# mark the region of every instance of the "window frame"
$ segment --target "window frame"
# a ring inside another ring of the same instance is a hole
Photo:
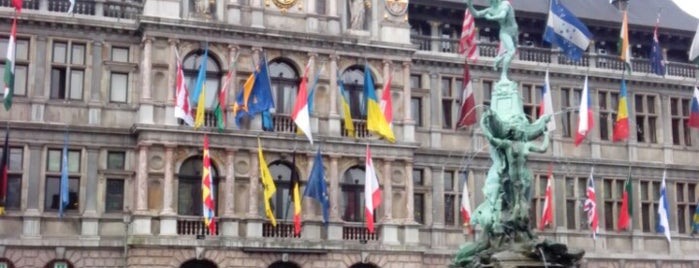
[[[491,101],[494,88],[493,87],[495,83],[493,80],[486,79],[482,79],[480,84],[481,86],[481,90],[483,94],[483,98],[482,103],[485,106],[490,107],[491,105]]]
[[[411,96],[410,105],[411,103],[411,117],[414,121],[416,127],[424,127],[424,120],[423,115],[424,117],[423,108],[423,97],[421,96]],[[415,106],[414,108],[415,101],[417,104],[417,111],[415,111]],[[417,113],[417,118],[415,118],[415,113]]]
[[[44,175],[44,179],[45,183],[44,188],[44,211],[58,212],[60,208],[52,208],[52,204],[53,200],[49,200],[49,180],[58,180],[58,190],[59,202],[58,206],[60,206],[60,181],[62,172],[61,171],[63,164],[62,148],[49,148],[46,152],[46,163]],[[71,160],[71,154],[78,153],[77,165],[77,169],[71,171],[71,166],[69,162],[68,167],[69,200],[69,204],[65,210],[66,213],[72,213],[79,212],[81,206],[80,193],[81,189],[83,152],[79,149],[74,149],[68,148],[68,160]],[[52,152],[57,152],[59,161],[58,165],[59,170],[51,170],[51,160]],[[75,199],[72,200],[71,190],[75,190],[74,194]],[[76,185],[76,188],[71,187],[71,185]]]
[[[618,110],[619,99],[620,95],[619,91],[604,89],[597,89],[598,106],[598,110],[599,134],[600,140],[607,141],[612,141],[614,129],[616,125],[617,116]]]
[[[28,93],[29,88],[28,84],[29,78],[29,70],[31,63],[31,39],[25,38],[21,36],[17,36],[15,40],[15,85],[13,93],[13,97],[26,97]],[[18,93],[17,81],[19,81],[18,76],[18,67],[24,68],[24,78],[22,82],[24,83],[24,88]],[[24,45],[26,41],[26,58],[17,57],[18,46]],[[1,45],[6,48],[9,44],[9,36],[3,36],[0,40]],[[5,64],[7,59],[3,56],[0,60],[0,68],[4,69]],[[0,49],[1,56],[7,54],[7,50]],[[4,86],[4,81],[1,81],[3,88]]]
[[[534,83],[520,83],[519,89],[523,107],[523,112],[529,121],[529,122],[533,122],[539,118],[539,108],[543,94],[543,85]]]
[[[20,211],[22,207],[22,190],[24,170],[24,148],[16,146],[10,146],[9,148],[10,150],[8,162],[7,179],[7,187],[6,198],[4,206],[6,211]],[[20,161],[19,166],[13,166],[13,151],[15,152],[19,150],[20,152],[18,160]],[[13,182],[16,182],[17,188],[11,188]],[[2,148],[0,148],[0,154],[4,153]],[[8,202],[12,200],[17,202]]]
[[[460,87],[463,87],[463,78],[452,76],[441,76],[440,83],[440,90],[441,116],[440,118],[442,129],[447,130],[454,130],[458,119],[458,110],[457,105],[460,100],[459,95],[461,91]]]
[[[277,190],[271,198],[270,203],[272,206],[272,210],[276,220],[280,222],[289,222],[293,221],[293,205],[291,187],[291,180],[292,172],[296,172],[297,176],[299,176],[299,190],[302,195],[305,185],[301,180],[298,168],[293,166],[292,163],[284,160],[277,160],[267,164],[275,184]],[[275,164],[289,169],[289,177],[285,177],[280,174],[275,174]],[[264,214],[264,206],[260,206],[262,214]]]
[[[298,88],[302,78],[302,75],[296,67],[289,59],[279,57],[272,60],[268,63],[270,70],[270,80],[272,95],[275,103],[274,112],[276,114],[292,116],[294,105],[298,92],[299,88]],[[292,77],[288,78],[283,76],[283,73],[280,73],[281,76],[274,74],[271,70],[275,64],[283,65],[291,71]],[[312,80],[315,74],[307,74],[309,80]],[[307,81],[309,93],[310,94],[310,88],[312,81]],[[293,91],[288,94],[286,91]],[[290,100],[285,99],[289,96]],[[283,98],[281,102],[279,98]],[[285,103],[289,103],[288,107]]]
[[[201,183],[203,167],[203,155],[196,155],[188,158],[183,161],[176,175],[177,179],[177,192],[176,211],[178,216],[199,217],[203,216]],[[192,203],[190,207],[194,207],[194,211],[189,208],[189,210],[184,212],[182,196],[180,194],[184,185],[194,187],[189,190],[194,191],[195,195],[190,195]],[[218,172],[218,169],[212,161],[211,166],[215,201],[219,197],[220,190],[219,183],[221,178]],[[186,168],[189,161],[198,161],[193,164],[200,164],[193,167],[194,174],[183,174],[184,168]],[[215,215],[219,215],[219,209],[220,207],[218,202],[214,202],[214,207]]]
[[[109,95],[109,103],[125,104],[129,102],[129,95],[130,89],[129,91],[130,79],[130,74],[127,72],[112,71],[110,72]],[[115,99],[114,76],[117,75],[121,75],[125,76],[125,81],[123,91],[123,100],[117,100]]]
[[[602,208],[602,212],[604,216],[603,227],[608,231],[614,231],[618,229],[619,223],[618,215],[620,214],[623,194],[626,179],[621,177],[615,178],[605,177],[601,178],[602,186],[602,191],[601,200],[603,205]]]
[[[366,172],[365,165],[356,165],[347,169],[343,174],[340,183],[341,198],[340,202],[341,216],[341,220],[348,223],[360,223],[365,221],[364,204],[364,183],[363,174],[358,178],[354,178],[356,182],[352,183],[346,182],[347,175],[351,176],[350,171],[355,169],[359,171]],[[377,207],[373,214],[375,223],[378,218],[379,210]],[[353,201],[354,211],[350,211],[349,204],[349,199],[354,199]],[[348,212],[353,213],[355,217],[348,217]],[[379,187],[382,188],[381,182],[379,182]]]
[[[699,196],[699,189],[697,181],[692,182],[684,181],[679,181],[675,183],[675,196],[676,205],[675,205],[677,216],[677,232],[681,234],[691,234],[693,233],[691,221],[695,213],[698,200],[697,201],[697,196]]]
[[[444,224],[448,227],[460,227],[464,225],[464,221],[460,212],[461,200],[463,197],[463,187],[465,182],[466,184],[468,177],[468,171],[445,170],[443,174],[444,196]],[[447,181],[449,177],[451,180],[450,184],[452,189],[447,188]],[[448,202],[452,202],[451,206]],[[450,199],[453,201],[446,201]]]
[[[673,145],[676,146],[692,147],[692,134],[691,129],[688,125],[689,115],[691,108],[691,98],[679,97],[670,96],[669,100],[670,116]]]
[[[578,88],[570,86],[564,86],[560,88],[561,109],[566,111],[561,117],[561,133],[562,137],[572,139],[577,131],[578,119],[579,111],[575,108],[579,107],[582,95],[582,88]]]
[[[427,183],[425,175],[425,170],[421,168],[413,168],[412,172],[413,184],[413,205],[414,215],[413,220],[419,224],[423,225],[427,224],[427,219],[426,215],[427,209],[427,200],[430,190],[430,188]],[[420,205],[416,201],[416,196],[420,196],[422,201]],[[420,182],[415,181],[416,175],[417,173],[420,178]]]
[[[530,186],[531,195],[530,206],[530,219],[529,223],[530,225],[530,229],[538,229],[543,213],[543,206],[545,202],[546,194],[546,189],[548,181],[548,174],[532,174],[532,183]],[[546,226],[545,229],[554,229],[556,225],[555,216],[551,224]],[[553,174],[551,180],[555,177]]]
[[[83,101],[85,96],[85,90],[88,65],[87,58],[88,50],[88,46],[87,42],[83,42],[71,40],[52,40],[51,45],[50,73],[49,77],[50,81],[49,92],[49,98],[53,100],[74,101]],[[73,97],[73,73],[78,72],[82,73],[82,78],[80,92],[80,97]],[[56,45],[63,44],[65,45],[64,57],[63,61],[56,61]],[[75,52],[75,48],[80,46],[83,46],[82,57],[82,63],[75,63],[74,52]],[[55,81],[54,72],[55,70],[62,71],[62,75],[58,77],[58,81]],[[64,85],[61,93],[60,85],[54,87],[54,82],[59,82]]]
[[[566,187],[564,192],[566,201],[566,206],[565,213],[566,223],[565,225],[568,230],[590,230],[589,224],[587,224],[587,213],[584,209],[584,204],[587,197],[587,190],[589,179],[589,177],[582,175],[577,176],[566,176],[565,181]],[[573,182],[573,193],[570,194],[568,186],[569,182]],[[571,203],[573,206],[573,211],[569,211]],[[571,216],[573,219],[572,223],[570,220]]]
[[[634,101],[634,115],[636,127],[636,140],[638,143],[651,144],[657,144],[659,143],[657,131],[657,127],[660,122],[657,120],[660,118],[658,102],[660,98],[658,94],[644,93],[633,93]],[[642,106],[638,107],[638,97],[641,97]],[[647,105],[652,97],[653,105]],[[648,108],[652,106],[652,111]],[[651,127],[652,123],[655,127]],[[649,135],[644,134],[649,132]]]
[[[350,110],[351,117],[354,121],[361,120],[365,121],[366,114],[363,111],[365,107],[363,92],[364,91],[365,69],[358,65],[354,65],[347,68],[343,71],[338,79],[340,79],[347,94]],[[358,77],[352,77],[353,75],[362,73],[361,79],[354,79],[356,81],[346,80],[352,78],[360,78]],[[376,78],[370,70],[374,84],[374,88],[376,88]]]
[[[658,203],[660,192],[661,181],[656,180],[642,179],[640,182],[640,191],[639,200],[641,204],[640,217],[640,228],[642,232],[649,233],[656,233],[657,219]]]
[[[187,89],[192,93],[194,90],[199,71],[199,65],[197,65],[199,58],[203,57],[204,53],[204,49],[195,49],[185,56],[182,61],[183,72]],[[209,51],[207,62],[207,66],[204,83],[211,81],[215,81],[216,85],[214,89],[210,89],[207,85],[205,100],[209,94],[212,94],[212,98],[217,99],[221,86],[221,82],[223,78],[223,71],[222,66],[213,54],[212,51]],[[192,94],[190,94],[191,111],[194,113],[198,105],[198,99]],[[205,106],[205,111],[212,111],[216,105],[216,101],[212,101],[211,106]],[[218,70],[210,70],[208,67],[212,64]],[[189,65],[191,59],[194,61],[191,68],[191,70]],[[174,87],[172,90],[177,91]]]

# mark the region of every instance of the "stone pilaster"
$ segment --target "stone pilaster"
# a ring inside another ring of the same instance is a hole
[[[258,156],[253,149],[249,154],[250,158],[250,175],[249,196],[248,211],[246,217],[247,221],[246,230],[247,237],[252,238],[257,238],[262,237],[262,221],[258,212],[260,196],[258,188],[259,188],[259,165]]]
[[[170,125],[177,125],[177,119],[174,115],[174,107],[176,95],[176,85],[177,57],[178,53],[177,52],[179,41],[178,39],[171,38],[168,39],[169,49],[168,69],[167,82],[167,99],[165,120],[165,124]]]
[[[32,99],[37,99],[41,101],[36,103],[32,102],[31,107],[31,119],[35,122],[43,122],[44,117],[45,105],[42,100],[48,99],[49,90],[44,90],[46,71],[48,53],[36,53],[32,62],[34,66],[35,70],[34,69],[35,74],[32,79],[34,86],[27,87],[27,95],[32,97]],[[36,36],[36,47],[37,51],[46,51],[47,47],[47,38],[44,36]],[[32,82],[28,82],[30,86]]]
[[[339,90],[337,81],[342,78],[337,76],[338,70],[338,64],[339,56],[336,54],[330,54],[329,81],[330,107],[330,111],[328,121],[328,129],[329,135],[338,137],[341,136],[341,127],[342,118],[340,113],[338,113],[338,103],[343,96],[339,96]]]
[[[86,198],[85,209],[81,218],[82,222],[81,235],[84,236],[97,237],[99,233],[97,206],[98,179],[97,168],[98,170],[99,148],[93,147],[87,147],[87,171],[85,193]]]
[[[328,240],[335,241],[342,241],[342,227],[343,225],[339,215],[339,196],[340,192],[339,183],[339,179],[338,162],[340,155],[331,154],[333,155],[329,155],[330,159],[330,216],[328,230]]]
[[[103,45],[100,40],[93,40],[91,46],[92,56],[91,54],[92,62],[92,80],[90,92],[90,103],[88,111],[88,123],[91,125],[101,125],[101,111],[102,95],[101,93],[103,61],[102,55]]]
[[[137,148],[139,153],[135,187],[136,187],[136,196],[135,200],[136,206],[136,210],[134,213],[134,219],[131,228],[133,235],[151,235],[151,218],[149,214],[148,216],[147,199],[148,192],[147,191],[148,168],[147,166],[149,145],[141,145]]]
[[[226,150],[226,175],[224,189],[225,189],[224,198],[224,211],[221,219],[222,231],[222,235],[228,237],[237,237],[239,230],[239,224],[235,218],[235,157],[236,151],[233,147]]]
[[[311,240],[317,241],[321,240],[322,214],[322,206],[317,200],[310,198],[302,198],[303,208],[302,212],[304,221],[303,223],[302,230],[306,239]],[[309,175],[313,167],[315,158],[315,154],[310,153],[306,155],[307,161],[307,165],[306,170]],[[306,187],[308,187],[308,181],[306,181]],[[320,210],[314,209],[319,207],[321,208]],[[316,211],[320,211],[320,215]]]
[[[228,68],[232,73],[230,83],[227,90],[227,97],[228,103],[232,103],[236,96],[237,80],[237,64],[229,64]],[[232,45],[228,45],[228,58],[230,59],[230,63],[237,61],[239,50],[239,46],[230,44]],[[228,121],[226,125],[229,126],[233,126],[235,122],[233,115],[232,117],[232,112],[229,104],[228,107],[224,107],[224,111],[227,115]],[[235,69],[230,69],[234,67],[235,65]]]
[[[414,218],[414,196],[413,173],[413,167],[412,162],[406,160],[405,167],[405,182],[406,187],[405,189],[407,197],[406,198],[406,217],[404,220],[404,227],[403,240],[404,244],[411,245],[415,245],[419,243],[419,225],[415,222]]]
[[[411,85],[410,81],[411,63],[412,62],[406,61],[402,63],[403,85],[403,140],[406,142],[415,142],[415,120],[411,116],[412,109],[411,102]]]
[[[139,110],[140,118],[139,122],[143,124],[153,124],[153,118],[154,108],[151,102],[151,80],[152,66],[151,62],[152,52],[151,54],[153,38],[149,37],[143,37],[143,48],[141,70],[141,94],[140,105]]]
[[[382,223],[382,230],[381,239],[384,244],[398,244],[398,226],[393,220],[392,216],[393,212],[392,203],[393,198],[392,185],[392,165],[393,159],[385,159],[383,167],[383,191],[384,189],[383,197],[384,219]]]
[[[160,214],[161,221],[160,222],[160,235],[177,235],[176,228],[177,220],[176,216],[177,216],[173,208],[174,180],[174,152],[176,145],[172,144],[167,144],[165,147],[165,158],[163,192],[163,208]]]
[[[440,101],[441,97],[440,93],[441,91],[439,87],[439,74],[434,71],[430,73],[430,105],[429,109],[430,113],[430,138],[431,142],[430,147],[433,148],[437,148],[441,147],[441,114],[442,114]]]
[[[27,207],[22,219],[23,220],[22,229],[22,237],[31,238],[36,238],[40,237],[40,228],[41,224],[40,222],[41,216],[39,206],[38,198],[27,198]],[[40,180],[41,168],[29,168],[27,179],[27,197],[35,197],[40,196]],[[29,144],[29,157],[30,163],[40,163],[42,156],[43,146],[39,144]]]

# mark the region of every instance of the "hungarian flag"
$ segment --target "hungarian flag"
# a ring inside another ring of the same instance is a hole
[[[211,236],[216,234],[214,191],[211,169],[208,136],[204,133],[203,165],[202,170],[202,188],[203,208],[203,215],[205,224],[208,228]]]
[[[624,229],[631,229],[631,222],[633,214],[633,208],[632,201],[633,203],[632,192],[632,186],[631,177],[628,177],[625,182],[622,197],[622,201],[620,210],[618,230],[620,233]]]
[[[542,212],[542,216],[539,229],[543,231],[545,227],[553,222],[552,198],[552,183],[553,177],[552,173],[553,167],[550,163],[546,188],[544,204]]]
[[[295,158],[296,154],[294,150],[292,157],[292,163],[291,180],[290,178],[292,193],[292,197],[294,208],[294,214],[293,218],[294,222],[294,232],[296,236],[300,235],[301,229],[301,212],[302,208],[301,205],[300,186],[300,182],[298,174],[296,171]]]
[[[0,206],[0,215],[5,215],[5,210],[7,198],[8,171],[9,167],[9,149],[10,151],[9,144],[9,128],[8,128],[3,149],[1,162],[0,163],[0,168],[2,171],[1,186]]]
[[[618,43],[618,48],[620,52],[620,58],[629,74],[631,73],[631,53],[629,45],[628,28],[628,23],[627,12],[625,9],[623,16],[623,20]]]
[[[368,143],[366,148],[365,179],[364,191],[365,203],[365,217],[367,224],[367,228],[372,235],[374,232],[374,212],[376,208],[380,205],[381,201],[381,192],[378,181],[376,173],[371,157],[371,153]]]
[[[554,115],[551,87],[549,81],[549,72],[547,68],[545,75],[545,83],[543,89],[542,96],[542,100],[539,109],[539,116],[549,115],[552,116]],[[554,118],[551,118],[547,125],[547,131],[555,131],[556,127]]]
[[[461,97],[461,107],[459,113],[459,117],[456,126],[456,128],[472,125],[476,123],[477,121],[475,109],[475,98],[473,94],[473,90],[471,80],[468,63],[464,61],[463,80],[463,87]]]
[[[191,108],[190,99],[188,91],[186,87],[185,77],[183,72],[182,65],[179,55],[176,50],[177,67],[176,82],[176,97],[174,110],[175,118],[178,118],[184,121],[187,125],[192,126],[194,125],[194,120],[191,112]]]
[[[392,106],[391,91],[392,73],[390,70],[388,77],[382,93],[382,97],[380,101],[380,107],[383,114],[386,120],[389,125],[389,128],[392,128],[393,117],[392,113],[393,109]]]
[[[628,106],[628,97],[626,83],[622,78],[621,86],[621,90],[619,98],[617,118],[613,133],[612,141],[620,141],[629,138],[629,129]]]
[[[15,68],[15,57],[16,35],[16,28],[17,18],[15,17],[12,24],[11,33],[8,43],[7,50],[7,55],[5,64],[4,77],[4,106],[6,110],[10,109],[12,105],[12,99],[14,92]],[[21,8],[21,1],[19,1],[19,4],[18,13]],[[13,4],[16,4],[17,1],[13,0]]]
[[[575,142],[576,147],[580,145],[594,125],[593,113],[591,109],[591,101],[589,93],[588,82],[588,78],[586,75],[585,80],[579,110],[578,127]]]
[[[311,62],[310,59],[305,68],[303,76],[301,81],[296,99],[292,113],[292,118],[299,130],[305,134],[312,146],[313,140],[311,131],[310,116],[308,101],[307,84],[307,76]]]

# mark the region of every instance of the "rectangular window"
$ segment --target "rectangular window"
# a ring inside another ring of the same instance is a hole
[[[114,170],[124,170],[125,166],[125,152],[115,151],[109,151],[107,155],[107,169]]]
[[[530,84],[522,84],[521,89],[522,98],[523,102],[523,110],[528,119],[532,122],[538,118],[538,109],[543,92],[543,88],[544,87]]]
[[[414,199],[414,220],[421,224],[425,224],[425,213],[427,210],[426,206],[425,199],[429,190],[425,183],[424,178],[424,170],[415,168],[412,172]]]
[[[62,150],[58,149],[53,149],[48,151],[47,172],[61,172],[62,162]],[[80,172],[80,151],[76,150],[68,150],[68,171],[71,172],[76,173]]]
[[[604,220],[604,228],[608,231],[616,230],[615,226],[618,226],[618,217],[621,207],[622,196],[624,189],[624,179],[617,179],[603,178],[603,184]]]
[[[124,179],[107,179],[106,191],[105,212],[123,212],[124,190]]]
[[[454,183],[454,176],[453,172],[449,171],[444,171],[443,175],[444,189],[444,215],[444,219],[445,225],[450,226],[455,226],[456,224],[455,216],[456,204],[456,196],[459,193],[455,190]]]
[[[634,103],[636,114],[637,138],[637,142],[652,143],[657,143],[656,129],[657,125],[657,115],[655,107],[656,105],[656,96],[652,95],[638,94],[634,94]]]
[[[411,97],[411,118],[416,121],[416,126],[421,127],[423,126],[422,109],[422,98],[418,97]]]
[[[9,159],[6,194],[5,207],[6,210],[19,210],[21,205],[21,187],[22,183],[23,163],[23,148],[10,148]],[[3,149],[0,147],[0,153],[1,155]]]
[[[60,198],[60,176],[52,176],[47,178],[46,183],[45,206],[45,210],[59,210]],[[77,210],[79,203],[79,177],[69,177],[68,181],[69,189],[68,199],[69,199],[68,205],[66,207],[67,210]]]
[[[127,103],[128,81],[128,73],[124,73],[112,72],[110,80],[110,102],[119,103]]]
[[[616,124],[616,120],[618,109],[619,93],[605,90],[598,90],[599,113],[600,135],[600,140],[612,140],[613,130]]]
[[[672,129],[672,135],[673,145],[679,145],[690,146],[692,145],[691,136],[691,130],[688,126],[690,106],[691,104],[691,99],[685,98],[670,98],[671,119]]]
[[[588,229],[587,221],[587,215],[583,208],[583,205],[586,198],[588,177],[566,177],[565,193],[566,199],[566,225],[567,229],[571,230]]]
[[[422,78],[421,80],[421,75],[417,74],[411,74],[410,77],[410,81],[411,89],[418,89],[422,88],[422,83],[421,85]]]
[[[53,99],[76,100],[82,100],[84,87],[85,75],[85,57],[86,47],[84,44],[60,42],[53,42],[53,48],[51,74],[50,97]]]
[[[531,187],[530,191],[531,191],[530,218],[530,225],[534,228],[538,228],[541,217],[543,214],[543,207],[545,199],[546,188],[548,181],[548,176],[544,174],[537,174],[532,181]],[[553,224],[550,225],[545,228],[554,228]]]
[[[684,234],[690,234],[692,231],[692,222],[693,216],[696,210],[696,205],[697,183],[680,182],[676,182],[676,193],[677,215],[678,232]]]
[[[579,113],[577,108],[579,107],[581,95],[582,95],[582,89],[578,88],[565,88],[561,88],[561,109],[565,111],[565,113],[561,115],[562,129],[562,136],[568,138],[573,137],[573,133],[577,132],[578,116]]]
[[[447,77],[441,79],[441,86],[442,108],[442,125],[443,129],[451,129],[453,125],[453,106],[454,100],[453,95],[454,97],[453,90],[453,78],[445,78]]]
[[[320,15],[325,15],[326,13],[326,0],[316,0],[316,13]]]
[[[29,45],[30,41],[25,39],[16,39],[15,46],[15,66],[14,89],[14,96],[26,96],[28,72],[29,60]],[[7,49],[9,40],[9,37],[3,37],[0,40],[0,55],[4,56],[0,59],[0,70],[4,70],[6,58],[4,57],[7,53]],[[4,80],[1,80],[2,86],[4,89]]]
[[[484,80],[482,83],[483,99],[483,104],[486,106],[490,106],[491,99],[493,86],[493,81],[488,80]]]
[[[111,60],[117,62],[129,62],[129,49],[124,47],[113,47],[112,50],[111,56]]]
[[[641,226],[643,232],[655,232],[656,228],[658,205],[660,186],[660,181],[649,181],[645,180],[641,182],[641,195],[640,199],[641,203],[641,220],[642,228]]]

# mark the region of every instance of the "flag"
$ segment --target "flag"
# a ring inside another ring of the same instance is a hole
[[[549,12],[543,40],[549,43],[560,47],[565,55],[572,60],[579,61],[581,57],[587,49],[593,36],[586,26],[571,12],[557,0],[551,0]]]
[[[197,100],[197,106],[194,124],[195,129],[200,127],[203,125],[204,121],[206,102],[206,74],[208,55],[208,44],[204,52],[202,61],[199,67],[198,75],[196,80],[193,98]]]
[[[541,117],[545,115],[549,115],[553,117],[554,113],[553,103],[552,98],[552,94],[549,81],[549,72],[547,68],[545,75],[545,83],[543,89],[542,96],[542,100],[539,109],[539,116]],[[556,129],[555,120],[551,118],[547,124],[547,131],[553,131]]]
[[[699,25],[698,25],[689,51],[689,61],[699,65]]]
[[[182,67],[182,64],[177,51],[176,52],[177,69],[176,78],[176,97],[174,110],[175,114],[175,118],[179,118],[189,126],[194,126],[194,121],[191,111],[191,106],[188,91],[186,87],[185,78]]]
[[[699,233],[699,204],[697,204],[695,214],[694,212],[692,224],[692,229],[693,233]]]
[[[658,209],[658,219],[657,232],[663,233],[669,242],[671,241],[669,219],[668,202],[666,192],[666,170],[663,173],[663,178],[660,191],[660,197],[658,203],[659,204]]]
[[[690,127],[699,128],[699,84],[697,84],[694,89],[693,94],[691,101],[691,105],[690,113],[687,125]]]
[[[69,141],[68,131],[65,132],[64,139],[64,147],[62,153],[62,163],[60,183],[59,198],[59,217],[62,218],[65,210],[69,204],[69,190],[68,167],[68,139]]]
[[[476,39],[476,31],[474,17],[470,13],[469,9],[467,7],[464,14],[464,19],[462,25],[462,30],[458,48],[459,50],[459,54],[466,54],[466,58],[474,61],[474,62],[478,60],[478,53]]]
[[[314,77],[311,85],[310,90],[308,93],[308,108],[309,114],[311,114],[313,109],[313,103],[314,99],[315,91],[320,75],[324,69],[325,64],[323,64]]]
[[[455,128],[463,127],[475,124],[477,121],[475,107],[475,98],[473,94],[473,90],[469,68],[468,63],[464,61],[463,80],[463,87],[461,97],[461,106],[457,123]]]
[[[617,116],[616,123],[614,127],[612,139],[614,142],[623,140],[629,138],[629,129],[628,106],[628,100],[627,87],[625,82],[622,78],[621,85],[621,89],[619,99]]]
[[[393,114],[392,102],[391,93],[391,89],[392,73],[390,70],[389,73],[386,84],[385,83],[380,104],[381,111],[385,119],[388,124],[390,129],[392,130]]]
[[[666,71],[665,62],[663,55],[662,48],[659,42],[658,29],[660,14],[659,12],[658,14],[654,31],[653,38],[651,53],[649,58],[650,60],[650,64],[652,72],[658,75],[664,76]]]
[[[260,65],[260,69],[258,73],[255,77],[255,81],[252,90],[251,95],[252,99],[249,99],[248,108],[248,113],[252,116],[258,113],[274,108],[274,101],[272,96],[271,87],[271,82],[266,57],[263,53]]]
[[[246,114],[248,110],[248,105],[247,105],[254,83],[257,70],[253,72],[247,79],[242,88],[236,97],[236,101],[234,103],[232,107],[233,115],[235,117],[237,126],[240,127],[240,119]]]
[[[5,210],[7,199],[8,170],[9,168],[9,126],[7,129],[6,136],[3,148],[2,157],[0,163],[0,167],[2,174],[0,189],[0,215],[5,215]]]
[[[306,187],[304,191],[303,196],[307,196],[317,200],[321,204],[323,216],[324,223],[327,227],[328,221],[328,217],[329,201],[326,182],[325,180],[323,163],[320,151],[320,148],[318,148]]]
[[[23,4],[23,0],[12,0],[12,6],[14,7],[17,14],[21,13],[21,11]],[[70,0],[72,5],[73,3],[74,5],[75,0]]]
[[[67,13],[72,14],[76,3],[76,0],[68,0],[70,1],[70,5],[68,10]]]
[[[12,105],[12,100],[14,92],[15,69],[15,65],[16,61],[15,58],[16,34],[16,30],[17,18],[15,17],[12,24],[11,32],[7,47],[7,53],[4,71],[4,106],[6,110],[10,109]],[[21,7],[21,0],[20,5]]]
[[[273,226],[276,227],[276,219],[274,214],[271,208],[270,199],[274,195],[276,191],[276,187],[273,180],[270,172],[264,157],[261,145],[260,139],[258,137],[258,159],[260,167],[260,177],[264,191],[263,195],[264,197],[265,210],[266,214],[270,221]]]
[[[623,15],[623,19],[619,39],[617,45],[620,52],[620,58],[623,63],[624,61],[624,67],[631,75],[631,54],[629,46],[628,27],[628,22],[627,11],[625,10]]]
[[[223,85],[219,91],[218,102],[215,108],[215,115],[217,119],[217,124],[219,131],[223,131],[225,128],[225,124],[226,120],[225,115],[225,109],[227,106],[227,92],[234,72],[236,68],[237,55],[236,55],[224,81]]]
[[[301,81],[291,117],[292,117],[293,121],[297,126],[299,130],[303,132],[306,136],[311,144],[312,146],[313,142],[310,120],[310,115],[308,102],[307,85],[307,76],[311,62],[310,59],[305,68],[303,76]]]
[[[381,201],[381,192],[378,181],[376,173],[371,157],[371,153],[368,143],[366,148],[365,181],[364,189],[365,209],[365,218],[367,223],[367,227],[370,233],[374,234],[374,212],[376,208],[380,205]]]
[[[594,166],[591,170],[588,183],[587,192],[587,198],[584,204],[584,209],[587,213],[588,223],[592,231],[593,238],[596,239],[596,235],[599,231],[598,220],[598,216],[596,206],[596,197],[594,185],[594,179],[593,175],[594,171]]]
[[[624,229],[631,230],[631,225],[633,213],[633,201],[632,180],[630,176],[626,179],[622,196],[622,202],[620,210],[618,231],[620,232]]]
[[[578,128],[575,140],[575,145],[576,147],[580,145],[594,125],[593,111],[591,109],[591,99],[589,93],[588,82],[588,78],[586,75],[583,89],[579,111]]]
[[[460,209],[465,225],[469,225],[471,220],[471,210],[469,193],[468,186],[468,181],[467,179],[464,183],[461,201]],[[473,227],[469,226],[469,231],[472,232]]]
[[[293,217],[294,225],[294,231],[295,235],[300,235],[301,229],[301,213],[302,209],[301,205],[300,186],[300,182],[298,174],[296,171],[296,161],[295,163],[296,152],[294,151],[292,155],[292,166],[291,177],[290,181],[291,187],[292,200],[294,208],[294,213]]]
[[[348,136],[356,138],[355,131],[349,105],[349,98],[344,88],[342,81],[342,77],[338,70],[337,75],[337,84],[340,92],[341,98],[340,97],[341,102],[344,121],[344,127],[347,132]]]
[[[373,132],[392,143],[395,143],[395,137],[385,117],[381,111],[379,103],[375,91],[373,80],[367,63],[365,64],[364,75],[364,94],[365,106],[367,117],[367,129]]]
[[[542,211],[542,216],[539,229],[543,231],[545,227],[553,222],[553,211],[552,204],[553,200],[552,193],[552,184],[553,176],[552,172],[553,168],[552,164],[550,164],[549,169],[544,203]]]
[[[203,203],[203,209],[202,207],[204,221],[205,225],[209,229],[209,233],[212,235],[216,234],[215,209],[215,191],[212,178],[209,147],[209,142],[207,134],[204,134],[203,160],[202,175],[202,186],[201,184]]]

